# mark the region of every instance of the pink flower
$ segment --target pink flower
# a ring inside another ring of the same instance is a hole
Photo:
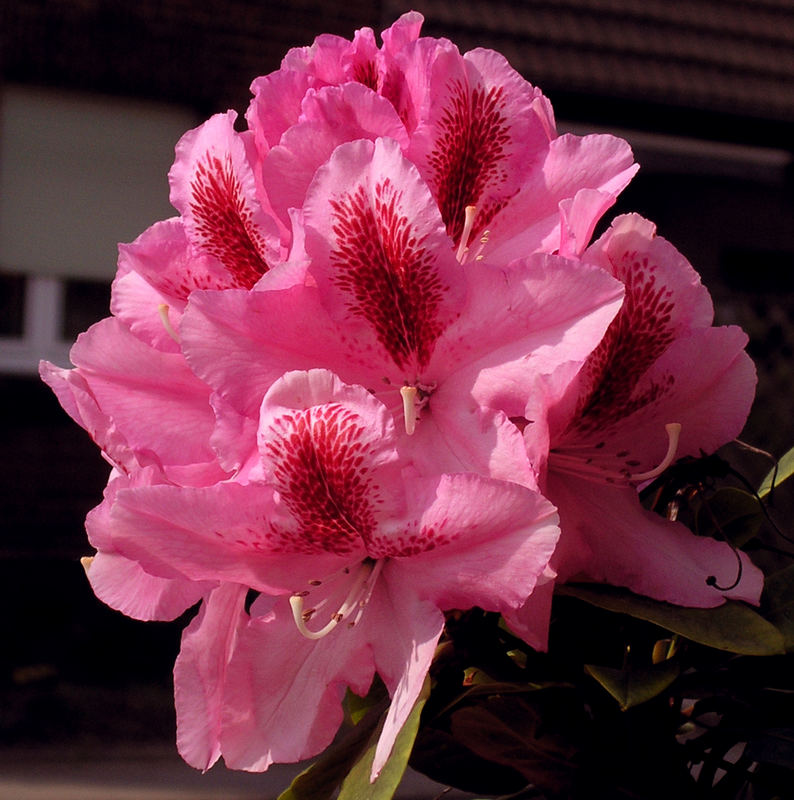
[[[362,387],[344,385],[328,371],[291,372],[273,384],[262,402],[258,442],[264,480],[245,484],[224,482],[211,487],[141,486],[119,490],[110,513],[113,545],[155,577],[219,583],[201,614],[188,629],[176,670],[180,750],[188,762],[205,770],[222,754],[230,767],[261,771],[274,761],[294,761],[311,755],[329,744],[342,718],[339,702],[346,686],[363,695],[376,669],[394,696],[372,770],[377,775],[420,689],[444,624],[443,609],[478,606],[499,612],[523,602],[547,564],[558,534],[553,506],[528,488],[471,474],[420,476],[410,466],[410,439],[398,436],[387,408]],[[242,606],[247,586],[263,594],[246,617]]]
[[[758,603],[763,576],[745,555],[732,550],[728,544],[695,535],[680,523],[669,521],[640,507],[637,491],[678,457],[710,453],[739,434],[747,416],[755,390],[755,370],[744,349],[748,337],[736,327],[712,327],[713,312],[710,298],[692,267],[667,241],[655,235],[655,226],[636,215],[619,217],[609,230],[583,254],[583,260],[597,264],[626,284],[626,300],[604,338],[582,368],[564,364],[546,384],[545,398],[530,398],[525,435],[533,462],[547,471],[542,490],[560,509],[562,536],[552,562],[560,580],[606,581],[667,602],[699,607],[717,606],[730,597]]]
[[[306,256],[304,281],[281,290],[262,284],[253,292],[194,292],[182,323],[182,347],[194,371],[216,391],[213,403],[220,420],[215,442],[225,468],[239,470],[251,455],[252,433],[262,396],[280,375],[293,368],[327,367],[344,380],[367,387],[425,443],[424,450],[436,471],[473,471],[534,485],[524,454],[498,464],[505,449],[524,453],[515,431],[504,416],[519,413],[538,376],[552,371],[560,362],[581,361],[592,351],[619,307],[622,286],[601,269],[542,254],[502,266],[479,261],[459,263],[432,193],[393,140],[379,139],[374,143],[364,140],[341,145],[314,178],[301,213]],[[516,408],[512,409],[503,398],[509,393]]]

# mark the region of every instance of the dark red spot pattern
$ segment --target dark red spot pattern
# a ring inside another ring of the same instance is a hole
[[[271,549],[282,552],[313,553],[324,551],[343,555],[358,550],[372,537],[375,527],[374,509],[382,502],[368,465],[373,446],[361,437],[367,428],[357,415],[339,404],[329,404],[290,412],[278,418],[270,428],[265,449],[273,470],[274,482],[282,501],[296,521],[296,527],[285,530],[271,524],[268,538]]]
[[[418,235],[400,207],[401,195],[388,178],[376,185],[372,200],[362,185],[331,203],[333,218],[332,228],[336,243],[331,255],[334,285],[347,295],[350,313],[367,321],[373,328],[377,337],[399,368],[411,366],[419,370],[430,360],[436,341],[444,328],[438,317],[446,288],[439,278],[434,254],[425,248],[423,238]]]
[[[208,153],[199,162],[191,182],[190,209],[193,219],[194,232],[204,250],[219,260],[230,273],[230,288],[250,288],[270,268],[260,253],[265,252],[265,243],[255,224],[252,211],[242,192],[240,182],[234,173],[231,157],[227,155],[225,160]]]
[[[439,125],[439,134],[428,160],[430,179],[448,233],[457,245],[463,232],[466,205],[474,205],[477,209],[472,235],[481,234],[497,212],[502,209],[510,197],[483,200],[487,191],[492,191],[508,178],[505,161],[511,138],[505,110],[504,88],[500,87],[485,88],[480,86],[471,89],[461,81],[454,81],[449,88],[449,101],[443,112]]]
[[[377,64],[371,60],[356,62],[353,68],[353,79],[358,82],[377,92],[379,80]]]
[[[641,377],[672,343],[677,332],[670,318],[674,305],[671,290],[656,278],[657,267],[645,256],[640,256],[634,251],[623,255],[615,265],[615,273],[626,285],[626,298],[619,314],[613,321],[602,341],[590,357],[585,369],[592,386],[590,393],[580,401],[575,427],[582,432],[602,429],[639,409],[656,401],[670,389],[674,381],[672,376],[651,385],[640,394],[634,393],[635,386]]]

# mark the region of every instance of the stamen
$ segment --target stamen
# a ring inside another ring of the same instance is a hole
[[[326,636],[347,616],[355,609],[360,609],[352,623],[358,622],[363,606],[368,602],[373,590],[375,582],[382,566],[382,560],[374,561],[367,559],[361,563],[345,599],[337,611],[332,614],[329,620],[321,629],[314,631],[307,629],[306,624],[315,614],[317,607],[305,610],[303,605],[304,597],[304,592],[295,594],[290,597],[290,604],[296,626],[302,635],[311,640],[317,640]]]
[[[456,256],[457,260],[462,264],[468,248],[468,241],[471,233],[476,212],[476,206],[468,205],[465,209],[464,225]]]
[[[405,430],[407,435],[411,435],[414,433],[417,419],[417,412],[416,403],[418,392],[417,386],[403,386],[400,390],[403,403]]]
[[[665,456],[658,466],[651,470],[641,473],[635,473],[631,475],[632,481],[638,482],[642,482],[653,479],[659,475],[674,461],[678,447],[681,429],[682,427],[681,423],[667,423],[665,428],[668,438],[668,449]]]
[[[169,308],[167,304],[162,303],[158,305],[158,313],[165,330],[172,339],[179,344],[180,342],[178,335],[171,324],[168,314]]]

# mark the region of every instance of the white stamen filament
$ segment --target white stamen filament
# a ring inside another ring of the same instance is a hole
[[[403,403],[405,430],[407,435],[412,435],[415,430],[417,418],[417,410],[416,403],[418,391],[415,386],[403,386],[400,390]]]
[[[677,452],[682,425],[679,423],[667,423],[665,428],[668,438],[668,450],[662,461],[654,468],[646,472],[640,473],[634,473],[631,477],[632,481],[641,482],[653,479],[662,473],[674,460]]]
[[[169,306],[163,303],[158,305],[158,313],[165,330],[172,339],[179,344],[180,341],[178,335],[171,324],[168,314],[169,310]]]
[[[465,209],[464,225],[456,256],[457,260],[462,264],[468,248],[468,242],[473,226],[474,219],[476,215],[476,206],[468,205]]]
[[[382,559],[375,562],[368,560],[361,563],[345,599],[336,612],[332,614],[329,620],[321,629],[314,631],[308,629],[306,623],[313,615],[316,608],[304,612],[304,602],[305,592],[293,594],[290,598],[290,604],[296,626],[302,635],[311,640],[317,640],[325,637],[347,616],[355,609],[358,609],[353,625],[357,622],[363,612],[363,608],[368,602],[382,566]]]

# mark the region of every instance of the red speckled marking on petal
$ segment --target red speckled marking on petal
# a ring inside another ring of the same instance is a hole
[[[273,469],[274,483],[285,505],[298,523],[297,530],[283,530],[271,525],[271,544],[274,549],[289,552],[314,553],[324,551],[342,554],[354,551],[370,538],[375,528],[374,508],[382,501],[366,465],[373,446],[361,439],[366,427],[357,415],[339,404],[331,403],[288,413],[276,419],[270,428],[265,447]]]
[[[665,382],[652,385],[640,395],[632,395],[634,388],[641,377],[669,346],[677,334],[671,323],[671,312],[674,306],[671,290],[663,284],[658,284],[656,276],[657,267],[645,256],[640,257],[635,251],[623,255],[616,267],[616,275],[626,284],[626,298],[620,311],[586,365],[587,375],[594,384],[590,394],[581,401],[576,428],[583,431],[599,429],[655,401],[669,390],[674,380],[672,375]]]
[[[377,536],[373,537],[367,550],[373,558],[394,557],[406,557],[429,551],[453,541],[456,537],[442,532],[447,520],[443,520],[435,526],[424,526],[418,530],[406,531],[397,536],[388,537],[384,536]]]
[[[270,268],[260,254],[264,249],[264,243],[255,224],[252,211],[247,204],[239,181],[234,173],[231,159],[228,155],[224,160],[208,153],[203,160],[199,162],[191,184],[190,210],[193,216],[195,234],[199,237],[201,247],[220,261],[231,274],[234,288],[250,288]]]
[[[505,104],[503,87],[469,89],[462,81],[455,81],[450,88],[450,100],[440,120],[440,134],[428,159],[438,204],[449,235],[458,244],[463,230],[466,206],[473,205],[478,208],[472,235],[481,233],[496,213],[503,207],[507,200],[484,202],[482,199],[488,189],[505,181],[507,177],[503,163],[506,156],[505,150],[510,141],[508,121],[503,112]]]
[[[411,224],[399,207],[401,196],[388,178],[375,186],[373,204],[363,186],[330,203],[335,217],[332,228],[336,239],[336,246],[330,257],[335,270],[332,281],[349,297],[349,308],[352,314],[363,318],[372,325],[379,340],[401,369],[415,360],[415,366],[421,368],[430,360],[436,340],[445,328],[437,319],[445,288],[439,279],[434,255],[423,247],[424,240],[417,236]]]

